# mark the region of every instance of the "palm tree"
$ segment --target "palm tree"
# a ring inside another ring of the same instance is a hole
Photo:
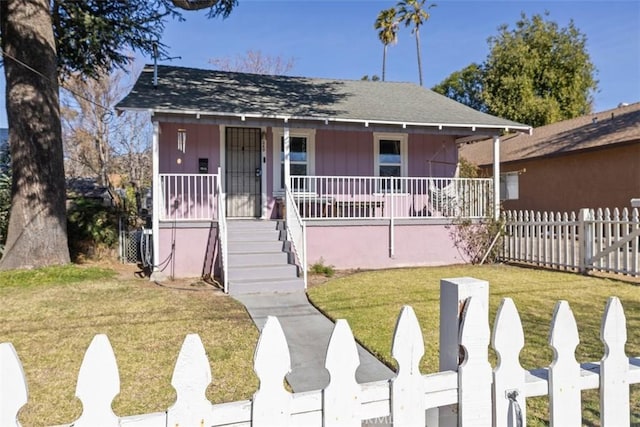
[[[383,52],[382,75],[382,81],[385,81],[386,59],[387,48],[389,44],[394,44],[397,42],[398,22],[396,18],[396,8],[391,8],[380,12],[375,22],[374,27],[378,32],[378,36],[384,47]]]
[[[416,36],[417,56],[419,75],[419,81],[421,86],[423,85],[420,47],[419,27],[425,23],[429,19],[430,15],[426,10],[430,9],[436,5],[432,4],[425,8],[425,4],[426,0],[402,0],[397,3],[399,21],[404,23],[406,27],[413,25],[412,32]]]

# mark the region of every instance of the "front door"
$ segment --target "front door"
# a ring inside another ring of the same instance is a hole
[[[225,175],[227,198],[227,217],[261,217],[261,128],[240,128],[226,127],[226,170]]]

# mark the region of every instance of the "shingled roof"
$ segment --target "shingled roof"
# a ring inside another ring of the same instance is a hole
[[[640,143],[640,102],[596,113],[590,114],[540,127],[535,128],[532,135],[520,134],[508,136],[501,139],[501,150],[500,155],[502,163],[541,157],[556,156],[584,150],[592,150],[614,145],[636,143]],[[481,166],[493,164],[492,140],[483,140],[460,147],[460,155],[473,163]]]
[[[158,65],[158,86],[153,88],[153,66],[148,65],[144,69],[130,93],[116,107],[120,110],[150,110],[157,112],[250,118],[293,120],[320,120],[326,122],[397,124],[408,126],[467,129],[469,133],[491,134],[506,129],[529,131],[529,126],[482,113],[429,90],[410,83],[378,82],[355,80],[338,80],[298,77],[261,75]]]

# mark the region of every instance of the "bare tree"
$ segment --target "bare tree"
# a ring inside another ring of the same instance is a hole
[[[228,71],[243,72],[268,75],[284,75],[293,69],[295,60],[291,58],[286,59],[280,56],[273,56],[264,54],[259,50],[248,50],[245,55],[238,55],[234,58],[228,57],[213,58],[208,61],[217,68],[224,71]]]
[[[149,148],[151,139],[148,113],[127,112],[120,116],[113,115],[113,107],[128,89],[128,84],[122,71],[99,73],[96,78],[83,78],[79,75],[74,75],[64,83],[65,89],[62,104],[63,139],[65,152],[65,168],[68,176],[79,177],[95,177],[102,186],[112,185],[110,177],[113,173],[121,175],[126,182],[147,183],[150,179],[150,163]]]
[[[85,78],[79,74],[73,74],[65,81],[61,107],[63,138],[65,153],[65,168],[68,174],[85,177],[92,176],[96,177],[100,185],[105,186],[109,184],[109,167],[111,154],[110,145],[110,140],[112,113],[111,108],[118,99],[118,74],[110,76],[108,72],[102,71],[94,78]]]

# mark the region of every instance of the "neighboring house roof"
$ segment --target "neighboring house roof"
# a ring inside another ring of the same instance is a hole
[[[508,129],[531,130],[528,126],[482,113],[427,89],[410,83],[382,82],[355,80],[339,80],[240,73],[167,66],[157,66],[158,84],[155,90],[153,84],[153,66],[146,66],[132,90],[116,107],[121,110],[150,110],[157,112],[185,114],[285,120],[315,120],[329,122],[388,124],[425,127],[465,129],[467,134],[492,134],[500,130]]]
[[[81,197],[98,199],[107,198],[111,199],[112,197],[108,187],[98,185],[97,181],[93,178],[67,178],[66,182],[67,194],[67,198],[76,198]]]
[[[584,150],[592,150],[619,144],[640,143],[640,102],[628,105],[622,105],[616,108],[597,113],[590,114],[540,127],[535,128],[532,135],[516,134],[501,138],[500,161],[503,163],[535,158],[561,155]],[[478,142],[462,146],[460,150],[460,155],[470,161],[481,166],[493,164],[492,140],[483,140]]]

